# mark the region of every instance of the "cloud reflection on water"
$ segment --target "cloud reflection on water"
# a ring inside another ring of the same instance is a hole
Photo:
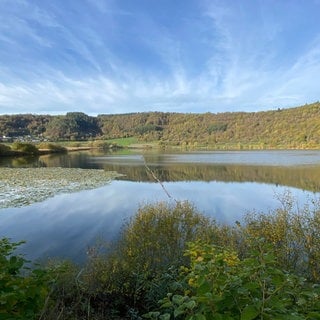
[[[134,214],[140,205],[152,202],[169,200],[159,184],[155,183],[122,181],[113,181],[112,183],[98,189],[83,191],[77,193],[58,195],[43,202],[20,208],[12,208],[0,210],[0,234],[16,240],[26,240],[27,242],[21,249],[31,259],[57,256],[69,258],[80,261],[84,259],[87,247],[94,244],[98,239],[111,240],[116,238],[123,223]],[[263,211],[277,207],[280,203],[275,198],[275,193],[282,195],[287,188],[270,184],[218,182],[214,181],[208,182],[171,182],[165,183],[166,189],[174,199],[191,201],[203,213],[214,218],[219,222],[231,224],[237,220],[241,222],[245,213],[252,210]],[[292,194],[300,203],[304,202],[307,195],[312,193],[290,187]]]

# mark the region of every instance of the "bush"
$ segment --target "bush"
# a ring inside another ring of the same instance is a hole
[[[23,242],[16,243],[12,243],[6,238],[0,239],[0,319],[37,319],[40,312],[44,306],[48,292],[47,277],[45,270],[35,269],[31,271],[26,267],[27,261],[22,256],[13,254],[14,250]]]
[[[79,280],[81,273],[75,265],[67,261],[51,261],[44,267],[33,265],[22,256],[14,254],[15,249],[24,242],[13,243],[7,238],[0,239],[0,320],[24,320],[43,319],[47,320],[66,319],[79,319],[90,318],[92,314],[90,303],[91,296],[87,294],[86,285]],[[98,318],[96,319],[103,319],[103,317]]]
[[[295,202],[290,193],[286,193],[280,199],[283,206],[267,214],[260,213],[260,214],[255,213],[251,214],[246,217],[246,224],[242,229],[243,237],[247,235],[246,246],[253,246],[248,239],[263,237],[266,243],[269,243],[273,248],[274,253],[284,269],[290,270],[312,281],[320,281],[320,200],[313,200],[306,204],[301,208]]]
[[[52,151],[50,152],[59,153],[63,153],[67,152],[67,149],[64,147],[57,144],[43,142],[43,143],[38,144],[37,147],[39,149],[46,149]]]
[[[157,311],[146,314],[144,318],[155,319],[196,319],[203,320],[207,319],[228,320],[239,319],[243,320],[266,319],[319,319],[320,302],[319,298],[320,288],[305,281],[305,279],[282,269],[273,253],[272,245],[266,245],[264,239],[253,240],[255,244],[255,249],[251,249],[248,253],[248,258],[240,259],[235,251],[230,250],[200,242],[191,243],[185,254],[191,258],[191,266],[181,268],[180,291],[170,293],[160,302],[162,311]]]
[[[210,219],[197,212],[194,207],[187,202],[179,202],[174,205],[163,203],[152,205],[146,205],[140,208],[137,213],[124,227],[117,243],[111,248],[111,252],[105,257],[99,254],[92,257],[89,268],[91,274],[87,277],[95,281],[90,286],[97,292],[108,293],[109,297],[117,297],[118,305],[113,308],[120,310],[124,305],[143,310],[155,306],[158,300],[168,290],[168,284],[175,280],[180,265],[188,263],[188,258],[183,255],[188,242],[200,239],[208,241],[212,235],[215,225]]]
[[[173,205],[166,203],[159,203],[155,205],[146,205],[140,208],[137,213],[124,227],[118,246],[119,250],[126,260],[130,265],[130,270],[134,269],[138,272],[142,271],[151,274],[162,270],[166,270],[169,266],[178,266],[186,262],[183,252],[187,247],[187,243],[198,239],[209,240],[212,234],[210,226],[216,225],[208,218],[201,214],[188,202],[179,202]]]
[[[27,154],[34,155],[39,153],[39,151],[34,144],[29,143],[15,142],[12,145],[12,150],[18,151],[22,153]]]
[[[4,144],[0,144],[0,155],[8,155],[10,153],[11,149],[10,147]]]
[[[101,140],[97,140],[93,142],[93,146],[96,148],[104,150],[108,150],[112,147],[114,146],[114,145],[108,142]]]
[[[51,260],[46,264],[45,269],[51,279],[50,286],[51,291],[47,299],[48,302],[43,310],[41,319],[45,320],[68,319],[102,319],[100,318],[90,317],[94,314],[91,308],[90,300],[92,297],[88,294],[86,285],[82,282],[81,275],[82,271],[76,265],[69,261]]]
[[[267,214],[257,213],[248,214],[243,225],[239,223],[234,226],[220,226],[216,228],[211,242],[191,242],[185,254],[191,259],[191,264],[183,266],[176,281],[171,282],[170,289],[161,301],[160,310],[150,312],[144,316],[150,319],[240,319],[246,320],[261,319],[319,319],[320,298],[320,200],[312,200],[302,208],[295,202],[290,193],[287,192],[279,198],[281,202],[281,207]]]
[[[102,245],[88,249],[88,260],[81,270],[70,262],[53,262],[44,269],[31,271],[25,267],[26,261],[23,257],[14,255],[14,250],[19,243],[12,244],[6,238],[0,241],[0,319],[34,319],[41,314],[39,319],[141,319],[142,313],[150,312],[144,317],[154,319],[237,319],[245,320],[262,319],[319,319],[320,302],[319,275],[320,204],[315,201],[309,206],[297,210],[288,194],[282,198],[283,207],[266,214],[249,214],[244,225],[238,223],[234,226],[220,226],[200,213],[189,202],[163,203],[142,206],[135,215],[125,224],[117,241],[108,245]]]

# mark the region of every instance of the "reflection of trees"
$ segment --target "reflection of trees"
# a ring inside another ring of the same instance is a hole
[[[95,155],[96,156],[101,155],[101,153],[79,152],[71,152],[64,154],[51,154],[39,156],[19,157],[0,157],[0,166],[5,167],[13,167],[11,168],[20,167],[55,167],[78,168],[104,168],[100,165],[91,164],[89,160],[91,156]]]
[[[42,162],[46,163],[46,166],[51,167],[56,167],[77,168],[81,168],[86,169],[84,168],[93,169],[104,169],[102,168],[104,167],[99,164],[97,166],[94,162],[90,162],[91,157],[93,154],[89,152],[68,152],[70,153],[62,154],[53,154],[45,155],[40,157]],[[99,154],[94,154],[97,155]]]
[[[214,165],[192,164],[173,164],[162,166],[148,166],[161,181],[209,181],[238,182],[250,182],[267,183],[279,185],[283,185],[316,192],[320,192],[320,166],[310,167],[286,167],[264,166],[232,165]],[[115,171],[125,175],[122,179],[134,181],[154,181],[153,177],[148,173],[143,165],[139,166],[134,166],[111,164],[104,164],[103,168],[106,170]]]
[[[41,159],[37,156],[30,156],[26,157],[0,157],[0,166],[3,167],[17,168],[26,167],[44,167],[46,166],[45,162],[41,161]]]
[[[147,162],[149,167],[160,180],[165,182],[172,181],[212,181],[235,182],[251,182],[266,183],[298,188],[315,192],[320,192],[320,166],[279,166],[219,165],[196,163],[181,164],[175,163],[164,163],[162,155],[154,155],[148,157]],[[103,158],[100,162],[98,157],[92,157],[93,154],[89,152],[76,152],[65,154],[52,154],[34,158],[10,158],[0,159],[0,166],[19,167],[25,166],[32,167],[75,167],[82,168],[103,169],[109,171],[115,171],[124,175],[123,180],[147,182],[155,182],[154,179],[144,166],[143,161],[131,160],[127,158],[120,160]],[[106,154],[95,154],[95,156],[104,155]]]

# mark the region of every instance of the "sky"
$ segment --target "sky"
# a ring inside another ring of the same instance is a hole
[[[251,112],[298,106],[320,100],[320,0],[4,0],[0,0],[0,114],[32,113],[37,114],[64,114],[68,112],[77,111],[91,115],[154,111],[195,113],[210,112],[215,113],[241,111]]]

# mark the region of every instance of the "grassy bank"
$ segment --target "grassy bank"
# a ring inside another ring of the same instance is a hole
[[[0,244],[1,273],[0,308],[0,318],[9,319],[215,319],[320,319],[320,203],[314,202],[300,209],[288,193],[281,200],[281,207],[267,214],[253,213],[247,216],[243,225],[237,223],[233,226],[220,225],[200,213],[189,202],[161,203],[141,207],[133,218],[124,225],[118,241],[110,244],[101,244],[89,249],[87,262],[80,267],[71,263],[54,261],[32,271],[24,269],[25,260],[13,253],[16,246],[4,238]]]
[[[109,150],[119,149],[123,148],[123,146],[114,142],[105,140],[97,140],[95,141],[77,141],[79,142],[71,141],[61,141],[52,143],[50,142],[35,143],[17,142],[12,143],[0,144],[0,156],[16,157],[21,156],[35,156],[48,154],[59,153],[65,153],[75,151],[81,151],[94,149]]]
[[[44,154],[57,153],[66,153],[67,149],[57,144],[49,143],[43,143],[37,144],[21,142],[13,142],[15,143],[5,144],[0,144],[0,156],[35,156]]]
[[[109,151],[122,149],[126,150],[133,149],[146,150],[144,149],[189,151],[204,150],[210,151],[255,150],[311,150],[309,149],[318,150],[319,146],[315,145],[312,147],[306,147],[299,145],[269,145],[262,143],[219,143],[213,144],[192,142],[184,143],[186,142],[164,141],[151,141],[145,142],[133,137],[127,137],[129,138],[110,139],[104,140],[70,141],[57,141],[53,143],[42,143],[38,144],[26,143],[13,143],[0,144],[0,156],[16,157],[21,156],[50,154],[55,153],[63,153],[77,151],[82,151],[96,149]]]

